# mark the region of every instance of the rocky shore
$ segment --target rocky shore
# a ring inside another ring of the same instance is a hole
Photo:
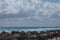
[[[28,32],[20,31],[22,32],[16,31],[12,31],[11,33],[3,31],[0,33],[0,40],[60,40],[60,30],[52,30],[48,31],[43,31],[39,32],[35,31],[26,31]]]

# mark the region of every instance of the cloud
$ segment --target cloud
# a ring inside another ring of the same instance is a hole
[[[53,18],[48,19],[38,20],[39,19],[29,18],[11,18],[7,19],[1,19],[0,22],[0,27],[38,27],[43,26],[43,27],[47,26],[45,27],[49,26],[53,27],[58,26],[60,26],[60,18],[58,21],[57,19],[59,18],[55,19],[51,19]]]
[[[40,6],[36,14],[39,15],[39,14],[45,17],[46,15],[46,17],[50,17],[55,14],[60,14],[60,4],[58,3],[57,3],[45,2],[41,8]]]
[[[60,3],[60,0],[42,0],[45,2],[46,1],[56,3]]]
[[[19,13],[21,10],[27,12],[25,11],[29,12],[28,11],[33,9],[32,5],[27,1],[29,0],[4,0],[2,1],[0,0],[0,8],[1,12],[0,13],[6,12],[8,14],[12,13],[13,14]],[[1,9],[2,9],[2,10],[1,11]]]
[[[23,13],[25,15],[31,14],[30,15],[38,16],[41,17],[39,16],[43,17],[47,17],[48,18],[52,16],[53,15],[58,13],[59,15],[57,16],[60,16],[60,3],[57,3],[51,2],[47,0],[45,0],[45,2],[41,0],[0,0],[0,13],[4,14],[2,13],[9,14],[17,14],[17,13],[21,15]]]

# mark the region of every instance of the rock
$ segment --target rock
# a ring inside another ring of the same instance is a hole
[[[21,37],[20,34],[14,34],[12,37],[15,39],[19,39]]]
[[[15,40],[19,40],[17,39],[12,39]]]
[[[38,38],[39,37],[37,32],[29,32],[31,31],[27,32],[26,36],[24,37],[29,38],[33,38],[31,39],[35,38]]]

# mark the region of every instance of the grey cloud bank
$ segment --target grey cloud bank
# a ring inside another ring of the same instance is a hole
[[[0,26],[5,26],[3,27],[7,26],[5,27],[12,26],[10,27],[21,26],[60,26],[60,20],[59,22],[60,18],[60,5],[59,0],[56,2],[56,0],[51,1],[53,0],[0,0],[0,20],[1,18],[0,22]],[[4,22],[3,23],[3,21],[4,21]]]
[[[46,19],[40,20],[34,19],[24,18],[26,19],[22,18],[11,18],[7,19],[0,19],[0,27],[42,27],[40,26],[46,27],[50,26],[51,27],[60,26],[60,18],[59,20],[55,19]]]

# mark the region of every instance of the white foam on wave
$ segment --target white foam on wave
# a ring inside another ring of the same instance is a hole
[[[24,28],[20,29],[22,28],[6,28],[8,29],[4,28],[2,29],[0,29],[0,32],[4,31],[8,32],[15,31],[21,31],[19,32],[23,31],[27,32],[28,31],[37,31],[37,32],[50,30],[59,30],[60,28],[26,28],[28,29]]]

